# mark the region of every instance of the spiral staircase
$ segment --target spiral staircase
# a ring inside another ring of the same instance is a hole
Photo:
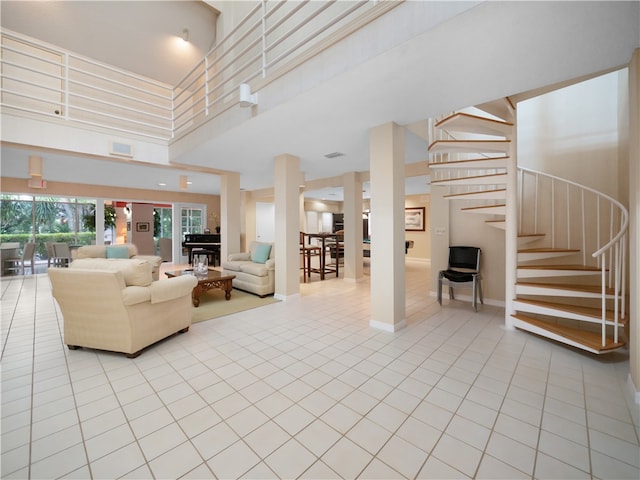
[[[517,166],[516,149],[516,109],[510,100],[505,98],[452,113],[431,121],[429,150],[432,187],[448,188],[445,199],[462,201],[461,214],[486,215],[486,226],[505,230],[506,279],[505,324],[510,326],[596,354],[612,352],[625,346],[621,333],[627,323],[625,290],[626,270],[626,241],[628,214],[624,206],[609,196],[571,181]]]

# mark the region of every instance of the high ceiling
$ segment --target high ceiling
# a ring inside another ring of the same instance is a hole
[[[231,127],[212,135],[195,146],[180,149],[172,158],[184,171],[119,163],[116,169],[113,162],[45,154],[45,176],[54,180],[103,185],[129,186],[157,191],[161,177],[173,178],[165,188],[177,191],[177,174],[187,174],[194,183],[189,191],[219,194],[218,177],[186,170],[188,166],[237,171],[241,176],[241,188],[252,190],[273,186],[273,157],[287,152],[300,158],[307,180],[335,177],[350,171],[368,171],[368,132],[372,127],[392,121],[402,125],[417,124],[430,116],[508,95],[514,95],[625,65],[633,49],[640,47],[640,8],[638,2],[604,2],[406,2],[378,21],[384,26],[368,37],[379,51],[342,66],[338,60],[349,57],[339,47],[328,53],[318,79],[303,88],[287,90],[287,78],[261,90],[257,114],[248,113]],[[1,0],[3,27],[174,85],[210,47],[215,37],[215,10],[203,2],[178,1],[136,2],[103,1],[31,2]],[[2,175],[26,177],[25,151],[2,146]],[[406,143],[407,164],[426,160],[426,141],[408,131]],[[188,27],[193,57],[168,50],[166,39],[180,34]],[[426,177],[412,179],[422,192],[426,190]],[[324,155],[338,151],[346,155],[330,160]],[[417,26],[423,14],[427,20]],[[415,193],[410,184],[406,193]]]

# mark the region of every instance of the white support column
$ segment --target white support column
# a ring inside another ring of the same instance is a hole
[[[371,238],[371,307],[372,317],[370,323],[372,327],[391,332],[396,331],[406,326],[405,310],[404,207],[405,196],[404,181],[404,130],[395,123],[386,123],[370,130],[370,167],[372,231]]]
[[[344,205],[343,209],[344,217],[344,280],[357,281],[363,279],[363,253],[362,220],[363,203],[362,198],[362,183],[358,174],[353,172],[343,174]]]
[[[229,173],[220,176],[221,198],[221,261],[227,258],[229,253],[240,252],[240,238],[241,230],[240,226],[241,212],[241,203],[240,176],[236,173]]]
[[[299,255],[299,241],[300,223],[299,219],[300,201],[300,177],[299,158],[288,154],[284,154],[275,157],[275,258],[276,262],[275,273],[275,297],[283,300],[292,295],[299,295],[300,288]]]
[[[629,65],[629,190],[629,261],[629,310],[627,314],[629,318],[629,336],[630,370],[628,380],[629,388],[636,404],[640,404],[640,296],[637,292],[640,292],[640,49],[636,49]]]
[[[517,260],[518,212],[517,177],[517,139],[516,128],[512,128],[512,135],[506,138],[511,139],[509,153],[509,161],[507,170],[506,191],[505,239],[505,327],[509,329],[514,329],[512,316],[515,312],[513,304],[516,296],[515,292],[517,279]],[[517,126],[517,111],[513,112],[513,123]]]

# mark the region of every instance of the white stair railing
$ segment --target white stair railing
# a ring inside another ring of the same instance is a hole
[[[618,342],[618,326],[620,319],[624,319],[626,314],[626,248],[628,224],[628,211],[619,201],[592,188],[552,175],[522,167],[518,167],[520,223],[518,229],[520,233],[546,233],[549,238],[547,242],[551,248],[573,248],[582,250],[582,265],[597,267],[601,270],[601,308],[602,342],[604,347],[606,336],[606,314],[607,298],[612,299],[614,311],[614,341]]]

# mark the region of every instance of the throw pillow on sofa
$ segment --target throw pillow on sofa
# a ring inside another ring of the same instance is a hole
[[[251,260],[256,263],[260,263],[264,264],[269,258],[271,251],[271,245],[259,244],[256,248],[251,257]]]
[[[129,252],[127,246],[106,246],[106,258],[111,259],[129,259]]]

